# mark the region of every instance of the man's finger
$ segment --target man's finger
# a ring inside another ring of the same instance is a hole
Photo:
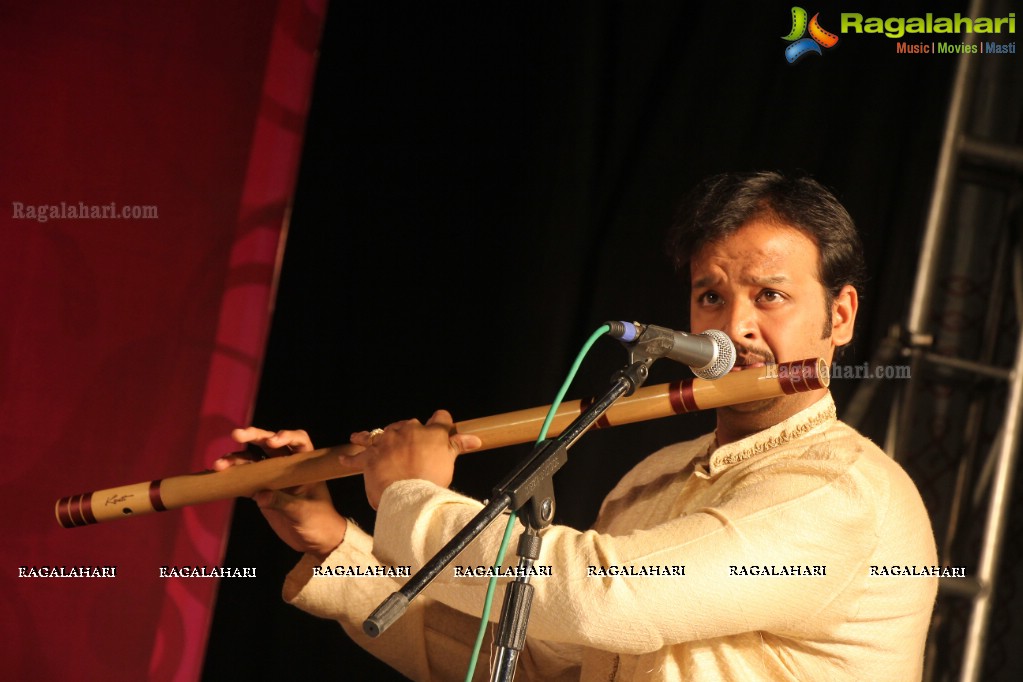
[[[249,443],[267,439],[273,436],[275,432],[265,430],[257,427],[249,426],[250,427],[234,429],[231,433],[231,437],[238,443]]]
[[[382,429],[377,431],[365,431],[355,432],[351,434],[350,439],[351,443],[365,447],[369,447],[373,444],[373,440],[379,435],[383,433]]]
[[[293,453],[298,452],[309,451],[313,449],[310,437],[306,431],[302,430],[282,430],[272,434],[265,442],[270,447],[279,449],[283,448]]]
[[[441,409],[434,412],[433,414],[426,423],[427,426],[434,425],[452,426],[453,422],[452,415],[447,410]]]
[[[368,448],[353,454],[342,454],[338,456],[339,462],[344,466],[356,471],[363,470],[370,459],[378,453],[371,448]]]
[[[214,471],[220,471],[225,470],[233,466],[250,463],[256,460],[245,453],[239,452],[234,453],[230,453],[219,458],[213,462],[212,467]]]
[[[473,451],[479,449],[482,445],[482,441],[478,436],[471,434],[453,434],[449,440],[449,445],[455,453],[460,454]]]
[[[284,512],[297,501],[300,499],[295,496],[291,495],[280,490],[265,490],[256,493],[252,498],[260,509],[271,509]]]

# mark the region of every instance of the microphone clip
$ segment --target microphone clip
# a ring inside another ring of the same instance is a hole
[[[675,331],[667,328],[635,322],[630,323],[615,321],[605,323],[612,327],[607,334],[619,340],[628,352],[630,366],[620,371],[616,376],[633,369],[639,362],[646,370],[657,360],[668,356],[675,344]]]
[[[645,325],[638,323],[634,323],[638,334],[635,340],[627,343],[622,341],[629,354],[630,363],[642,362],[648,367],[655,361],[666,357],[673,348],[675,343],[675,331],[652,325]]]
[[[630,396],[645,383],[649,376],[649,368],[657,358],[653,357],[636,359],[630,349],[630,358],[629,365],[619,370],[613,374],[611,378],[613,383],[623,379],[629,385],[624,396]]]

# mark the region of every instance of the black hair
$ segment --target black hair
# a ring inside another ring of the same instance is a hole
[[[690,286],[690,260],[702,247],[730,236],[755,218],[769,219],[798,229],[814,241],[819,251],[818,278],[826,291],[827,318],[830,323],[830,306],[845,285],[852,285],[861,294],[865,275],[862,244],[851,216],[833,194],[816,180],[804,175],[789,177],[777,172],[723,173],[706,179],[686,195],[668,233],[667,252],[686,287]]]

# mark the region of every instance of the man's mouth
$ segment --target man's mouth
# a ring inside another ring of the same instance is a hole
[[[748,369],[765,367],[767,363],[763,361],[749,361],[737,360],[730,372],[736,372]]]

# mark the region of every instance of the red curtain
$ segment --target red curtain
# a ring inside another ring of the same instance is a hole
[[[247,422],[253,406],[327,0],[252,0],[210,3],[194,0],[142,4],[128,0],[7,4],[0,12],[0,81],[5,101],[0,110],[0,309],[0,427],[5,455],[0,480],[4,535],[0,581],[0,669],[6,679],[126,679],[191,680],[199,677],[217,580],[160,578],[160,566],[221,566],[231,507],[227,502],[69,530],[58,527],[52,508],[57,497],[203,469],[218,455],[230,450],[229,429]],[[84,567],[116,567],[116,578],[21,577],[33,569]]]

